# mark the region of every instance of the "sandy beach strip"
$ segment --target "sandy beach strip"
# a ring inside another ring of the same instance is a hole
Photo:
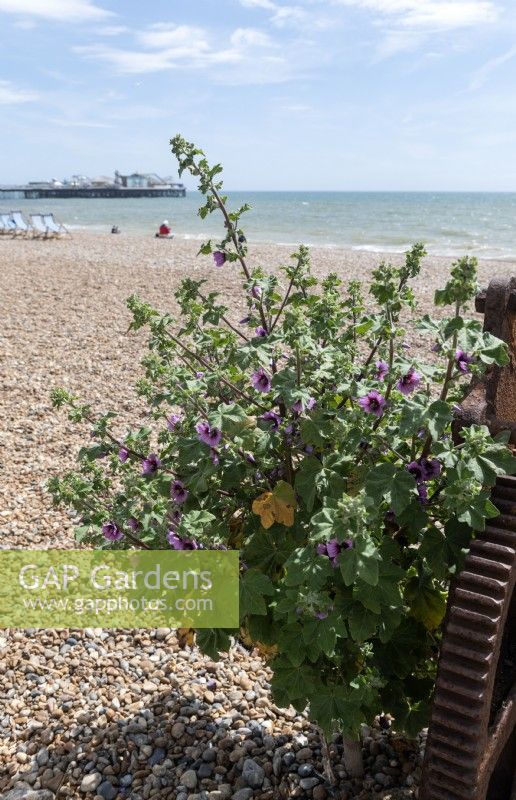
[[[50,408],[49,395],[52,387],[63,386],[99,410],[116,409],[132,424],[142,420],[145,410],[139,403],[132,388],[141,373],[140,360],[145,351],[145,332],[126,334],[130,317],[124,301],[134,292],[163,311],[175,310],[174,292],[183,277],[207,278],[209,287],[220,290],[235,322],[243,315],[239,276],[234,265],[216,269],[210,257],[195,257],[200,243],[176,238],[172,242],[139,235],[118,236],[78,233],[64,239],[48,241],[0,238],[0,321],[0,454],[2,477],[0,484],[0,547],[73,547],[73,523],[65,511],[52,509],[43,485],[48,478],[71,468],[87,433]],[[398,264],[404,257],[325,248],[312,249],[313,271],[319,278],[334,270],[346,281],[357,278],[365,281],[382,258]],[[432,311],[433,291],[445,283],[452,258],[426,257],[416,291],[421,313]],[[288,262],[292,247],[250,243],[248,263],[272,268]],[[478,269],[482,286],[495,274],[511,272],[511,265],[500,262],[481,261]],[[424,339],[412,333],[414,347],[424,347]]]

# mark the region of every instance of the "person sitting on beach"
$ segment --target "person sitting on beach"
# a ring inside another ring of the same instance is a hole
[[[164,220],[160,226],[157,234],[156,232],[156,238],[173,238],[173,234],[171,232],[171,228],[170,228],[168,220]]]
[[[112,234],[119,234],[120,232],[120,231],[117,225],[113,225],[111,231]]]

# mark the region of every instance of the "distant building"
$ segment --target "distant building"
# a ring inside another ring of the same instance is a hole
[[[170,178],[162,178],[154,173],[141,173],[137,172],[127,175],[122,175],[119,171],[115,171],[113,180],[109,176],[100,175],[92,179],[84,175],[73,175],[69,178],[62,181],[54,178],[49,181],[33,181],[24,186],[0,186],[0,197],[4,198],[10,196],[19,198],[84,197],[182,197],[186,195],[185,185]]]
[[[115,170],[115,185],[122,186],[128,188],[165,188],[173,186],[181,186],[183,185],[168,178],[163,178],[155,173],[143,173],[137,172],[127,175],[123,175]]]
[[[114,180],[107,176],[103,176],[101,175],[96,177],[91,180],[91,186],[95,187],[112,186],[114,185]]]

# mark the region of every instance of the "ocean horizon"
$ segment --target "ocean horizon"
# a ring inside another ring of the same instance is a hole
[[[396,192],[232,191],[228,193],[228,205],[233,209],[248,202],[253,209],[242,217],[242,226],[249,241],[264,241],[295,246],[302,242],[306,245],[374,252],[404,252],[416,241],[423,241],[429,254],[454,257],[464,255],[511,261],[516,260],[516,192]],[[202,221],[196,213],[203,200],[198,191],[188,191],[185,198],[89,198],[26,200],[3,200],[2,211],[18,208],[25,214],[50,211],[71,230],[108,231],[117,224],[121,232],[153,235],[162,220],[168,219],[176,237],[200,240],[221,238],[223,227],[216,212]]]

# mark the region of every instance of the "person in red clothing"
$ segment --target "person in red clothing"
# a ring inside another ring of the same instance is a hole
[[[173,234],[171,232],[171,228],[170,228],[168,220],[164,220],[160,226],[157,234],[156,232],[156,238],[173,238]]]

